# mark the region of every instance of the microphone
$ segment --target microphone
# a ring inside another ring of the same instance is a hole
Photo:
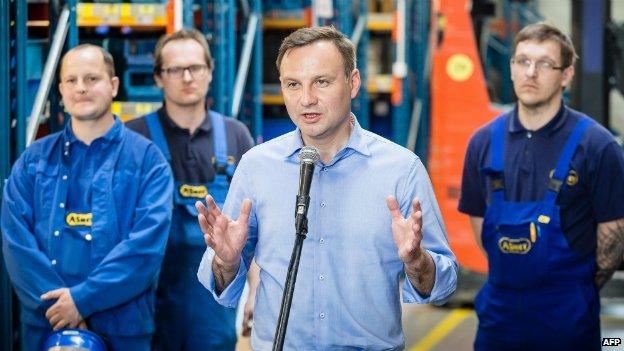
[[[307,213],[310,199],[309,194],[312,179],[316,162],[319,160],[320,156],[318,151],[315,147],[305,146],[300,151],[298,156],[300,164],[299,190],[296,200],[295,221],[296,233],[305,235],[307,231]]]

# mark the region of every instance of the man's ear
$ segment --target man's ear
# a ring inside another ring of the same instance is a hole
[[[356,67],[352,72],[349,81],[351,87],[351,91],[350,92],[351,99],[354,99],[357,95],[359,91],[361,84],[361,79],[359,70]]]
[[[569,88],[573,79],[575,73],[575,69],[573,64],[563,70],[563,78],[561,84],[562,88]]]
[[[114,98],[117,96],[119,88],[119,82],[120,84],[119,78],[115,76],[111,78],[112,92],[112,97]]]

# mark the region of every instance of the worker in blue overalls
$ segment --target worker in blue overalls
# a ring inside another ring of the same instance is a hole
[[[624,250],[624,165],[623,152],[610,133],[587,116],[562,104],[562,92],[572,81],[576,55],[570,39],[554,26],[541,22],[522,29],[516,36],[511,64],[511,76],[518,101],[516,107],[478,130],[470,141],[465,160],[459,210],[469,215],[477,239],[487,254],[489,266],[488,280],[475,299],[475,308],[479,321],[474,350],[480,351],[533,350],[577,350],[588,351],[601,349],[598,292],[620,264]]]
[[[171,205],[173,188],[170,167],[156,145],[128,129],[111,112],[112,99],[116,96],[119,82],[115,76],[113,58],[108,52],[97,46],[85,44],[74,48],[65,55],[61,64],[59,88],[65,109],[71,118],[63,130],[36,141],[16,161],[3,193],[1,223],[4,261],[20,302],[21,334],[21,350],[38,351],[49,332],[65,328],[87,328],[106,339],[112,350],[149,350],[154,328],[154,304],[158,273],[163,258],[171,222]]]
[[[161,274],[157,296],[156,320],[157,328],[154,340],[154,349],[159,350],[234,350],[236,342],[235,309],[222,307],[199,283],[196,274],[205,246],[202,232],[198,225],[195,202],[204,199],[209,193],[221,204],[225,199],[236,164],[242,155],[253,146],[253,140],[246,126],[237,120],[225,117],[206,108],[206,97],[212,77],[213,63],[206,40],[198,30],[184,29],[160,38],[156,45],[154,77],[164,94],[164,106],[157,111],[141,118],[128,122],[128,127],[144,135],[154,141],[164,153],[172,166],[175,180],[173,223]]]

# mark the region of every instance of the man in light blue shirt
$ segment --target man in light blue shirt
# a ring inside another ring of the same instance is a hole
[[[311,185],[307,237],[304,242],[284,346],[288,350],[331,350],[335,349],[396,350],[404,348],[401,316],[399,283],[404,272],[406,277],[402,290],[403,302],[442,303],[455,291],[458,270],[456,260],[449,247],[442,219],[426,170],[418,157],[408,150],[361,128],[351,111],[351,102],[360,88],[360,75],[355,66],[355,52],[351,41],[332,27],[303,28],[288,36],[281,45],[277,61],[283,95],[289,115],[298,128],[294,131],[255,147],[243,156],[236,171],[222,213],[209,196],[207,208],[198,202],[199,220],[208,248],[199,267],[198,278],[222,305],[235,306],[242,292],[248,267],[254,256],[261,270],[255,305],[252,347],[256,350],[271,350],[286,276],[295,237],[294,212],[299,173],[297,154],[304,145],[319,148],[320,158]]]

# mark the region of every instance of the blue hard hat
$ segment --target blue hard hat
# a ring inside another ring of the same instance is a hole
[[[101,337],[90,331],[82,329],[64,329],[50,333],[42,345],[41,350],[44,351],[54,350],[81,351],[106,351],[107,347]]]

